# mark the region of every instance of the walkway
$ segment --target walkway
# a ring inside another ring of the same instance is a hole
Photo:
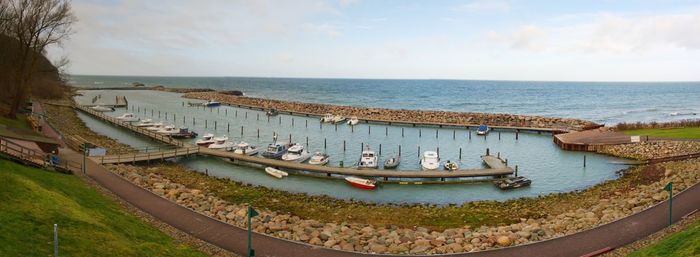
[[[131,183],[92,161],[87,162],[87,175],[124,200],[164,222],[191,235],[230,251],[243,255],[246,250],[246,230],[227,224],[192,211],[154,194]],[[482,257],[501,256],[578,256],[608,247],[614,248],[631,243],[666,227],[668,219],[668,206],[666,201],[649,209],[621,220],[579,233],[563,237],[522,246],[472,253],[457,254],[452,256]],[[374,256],[367,254],[339,251],[271,237],[263,234],[253,233],[253,243],[257,256],[294,256],[319,257]],[[700,184],[697,184],[674,197],[674,220],[678,221],[686,214],[700,208]],[[82,160],[82,154],[67,149],[61,152],[63,158],[78,161]]]

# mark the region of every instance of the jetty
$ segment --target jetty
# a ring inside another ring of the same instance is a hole
[[[482,160],[490,168],[474,169],[465,169],[453,171],[419,171],[368,169],[361,169],[350,167],[338,167],[322,166],[271,159],[253,156],[242,155],[231,152],[212,149],[191,145],[164,135],[138,127],[91,109],[83,105],[74,108],[109,123],[129,130],[135,133],[176,147],[177,148],[164,151],[144,153],[137,153],[96,157],[90,157],[100,164],[134,163],[141,162],[147,162],[197,154],[224,158],[234,161],[238,161],[279,168],[303,171],[324,174],[329,177],[333,175],[375,177],[387,179],[392,178],[430,178],[443,180],[447,178],[490,177],[506,176],[515,173],[513,169],[507,166],[505,161],[495,156],[488,155],[482,156]]]
[[[118,108],[127,108],[128,104],[128,99],[124,96],[115,96],[115,100],[114,104],[96,104],[96,100],[101,99],[97,96],[94,96],[96,97],[92,99],[92,104],[87,104],[82,106],[88,107],[99,106]]]

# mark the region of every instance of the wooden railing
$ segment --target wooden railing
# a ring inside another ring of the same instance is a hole
[[[5,154],[10,157],[23,162],[29,164],[39,167],[51,167],[65,171],[74,172],[82,171],[82,164],[76,162],[64,160],[54,157],[54,160],[51,158],[53,155],[22,146],[4,138],[0,137],[0,152]]]
[[[186,156],[199,153],[199,147],[194,146],[190,147],[185,147],[162,151],[156,152],[143,152],[127,154],[112,155],[108,155],[99,157],[92,157],[92,159],[102,164],[137,162],[155,160],[164,160],[164,159],[182,156]]]
[[[183,147],[185,144],[181,141],[172,138],[172,137],[162,134],[158,133],[155,131],[148,130],[142,127],[133,126],[130,122],[126,122],[93,110],[84,106],[76,106],[76,108],[86,113],[93,115],[93,116],[121,127],[131,130],[135,132],[152,138],[162,142],[180,147]]]

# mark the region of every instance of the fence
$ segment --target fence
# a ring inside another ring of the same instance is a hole
[[[52,167],[62,171],[71,172],[82,171],[82,166],[80,163],[58,159],[55,155],[47,154],[43,152],[28,148],[15,143],[4,138],[0,137],[0,152],[1,152],[15,159],[31,165],[44,168],[48,167]]]

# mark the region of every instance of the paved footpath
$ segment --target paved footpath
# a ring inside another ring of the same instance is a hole
[[[247,231],[205,216],[165,199],[135,185],[88,159],[87,168],[88,176],[124,200],[164,222],[193,236],[238,254],[245,256],[246,248]],[[449,256],[466,256],[470,257],[495,256],[580,256],[607,247],[615,248],[635,241],[662,229],[668,225],[668,205],[666,201],[640,213],[618,221],[576,234],[530,244],[493,250],[471,253],[454,254]],[[289,256],[322,257],[373,256],[369,254],[339,251],[272,237],[263,234],[253,233],[253,246],[256,251],[256,256]],[[674,214],[674,222],[679,220],[684,215],[700,207],[700,183],[677,195],[673,200]],[[63,158],[82,163],[82,154],[66,149],[61,152]]]

